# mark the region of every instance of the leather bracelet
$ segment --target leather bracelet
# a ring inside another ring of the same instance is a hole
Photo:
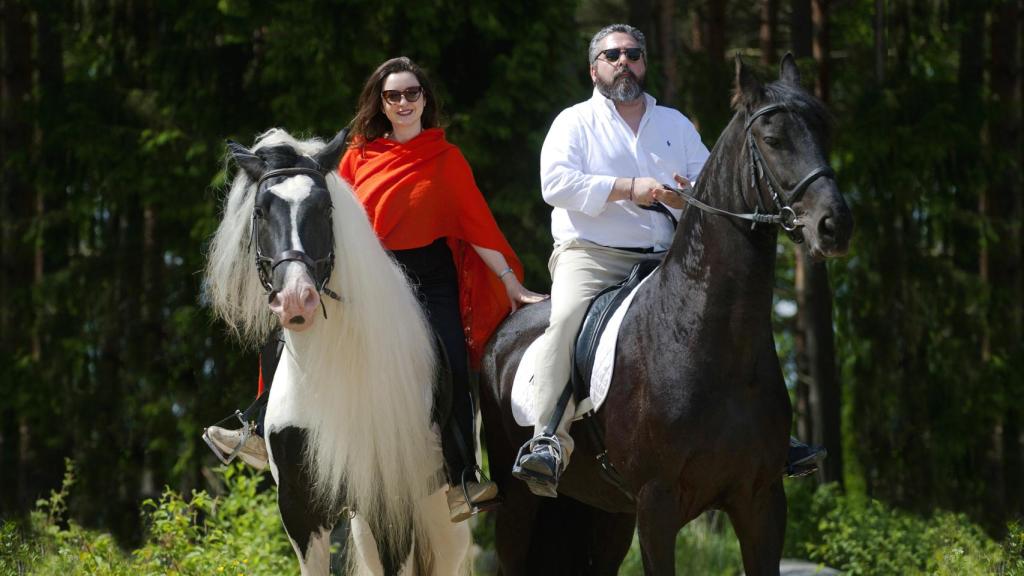
[[[503,279],[505,275],[506,275],[513,272],[513,271],[512,267],[507,267],[507,268],[502,271],[502,272],[498,274],[499,279]]]
[[[635,177],[631,178],[630,195],[629,194],[630,201],[635,203],[634,192],[635,181]]]

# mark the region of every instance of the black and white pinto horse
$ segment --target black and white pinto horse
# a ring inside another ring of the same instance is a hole
[[[405,277],[380,244],[359,201],[334,170],[345,147],[344,132],[325,145],[319,140],[301,141],[276,128],[260,136],[251,150],[229,142],[230,153],[241,169],[234,179],[209,253],[205,282],[210,305],[244,344],[261,344],[278,324],[283,325],[285,345],[270,393],[264,427],[273,478],[279,486],[278,502],[282,520],[299,561],[302,575],[329,574],[331,530],[337,521],[349,518],[355,550],[352,572],[382,574],[454,574],[464,571],[471,539],[467,523],[451,524],[445,499],[439,439],[431,423],[433,387],[436,374],[434,340],[423,313]]]
[[[481,387],[491,469],[506,499],[496,518],[497,548],[502,574],[616,574],[637,526],[646,574],[674,574],[674,545],[679,529],[708,508],[727,511],[740,544],[746,575],[778,575],[786,522],[786,503],[782,481],[792,410],[775,348],[771,320],[777,236],[777,224],[806,242],[813,257],[844,255],[852,232],[852,217],[827,163],[828,115],[823,105],[800,87],[796,64],[789,55],[782,61],[780,81],[764,85],[737,61],[736,114],[712,151],[661,266],[640,286],[620,325],[610,390],[595,419],[604,433],[605,456],[621,479],[622,490],[603,479],[606,475],[596,457],[603,451],[580,424],[571,428],[577,447],[558,489],[577,503],[538,499],[510,475],[518,447],[529,438],[532,430],[517,426],[511,413],[511,388],[519,361],[528,345],[544,330],[550,310],[546,303],[528,307],[507,320],[497,332],[483,361]],[[761,221],[754,229],[746,218]]]

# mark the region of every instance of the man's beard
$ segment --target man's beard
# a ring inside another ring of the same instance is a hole
[[[627,68],[621,72],[609,83],[604,82],[599,76],[595,81],[595,85],[600,93],[607,98],[619,103],[632,102],[642,95],[643,91],[643,77],[638,78]]]

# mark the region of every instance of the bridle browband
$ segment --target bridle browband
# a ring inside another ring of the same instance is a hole
[[[260,281],[271,301],[276,293],[273,287],[273,273],[279,265],[288,262],[299,262],[303,264],[313,279],[318,292],[341,302],[340,296],[325,286],[332,274],[335,256],[333,242],[333,231],[332,229],[331,248],[327,256],[315,260],[302,250],[284,250],[273,258],[266,257],[262,252],[259,240],[257,225],[260,216],[254,205],[250,241],[255,242],[255,261]],[[326,186],[324,175],[317,169],[302,167],[291,167],[272,170],[265,173],[257,180],[254,201],[267,180],[275,177],[305,175]],[[326,310],[321,299],[324,317],[326,318]]]
[[[749,156],[751,188],[755,191],[758,206],[753,213],[735,213],[708,205],[694,197],[697,191],[691,192],[670,186],[668,188],[683,196],[687,202],[708,213],[723,215],[751,221],[751,229],[755,228],[758,223],[779,225],[788,233],[793,241],[799,243],[803,241],[803,236],[800,230],[804,225],[791,206],[799,200],[814,181],[822,177],[835,178],[834,171],[827,165],[821,166],[812,170],[806,175],[788,192],[781,186],[760,150],[751,130],[755,120],[768,114],[780,111],[789,111],[785,104],[773,103],[762,107],[750,114],[744,125]],[[762,204],[759,183],[764,181],[770,193],[777,212],[773,213],[766,212]],[[785,194],[780,194],[777,190],[782,190]]]

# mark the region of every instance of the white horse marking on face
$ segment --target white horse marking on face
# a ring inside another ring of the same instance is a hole
[[[297,219],[298,208],[301,204],[311,193],[314,182],[308,175],[298,175],[287,179],[269,188],[268,191],[289,203],[290,211],[290,222],[292,245],[291,249],[300,251],[304,251],[298,234]]]

